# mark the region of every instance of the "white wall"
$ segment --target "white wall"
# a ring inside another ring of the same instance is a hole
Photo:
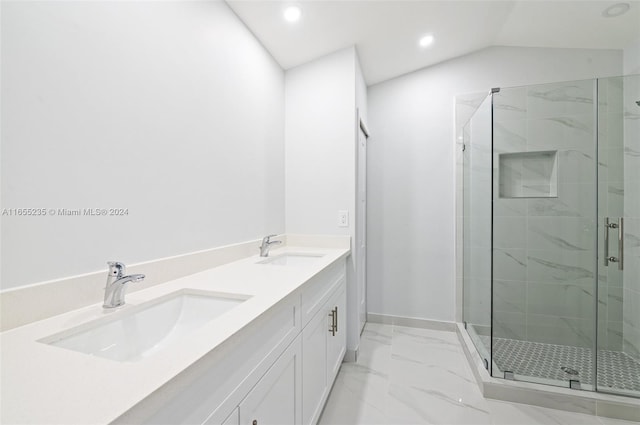
[[[631,75],[640,74],[640,38],[624,49],[623,54],[623,75]]]
[[[363,78],[357,70],[357,59],[355,48],[351,47],[320,58],[285,72],[285,159],[286,233],[350,235],[353,253],[347,260],[347,299],[349,312],[347,349],[352,351],[358,348],[359,336],[357,329],[357,299],[354,261],[355,255],[356,207],[356,107],[366,105],[366,93],[362,93]],[[339,210],[349,210],[349,227],[339,227],[337,220]]]
[[[133,263],[257,238],[265,234],[284,232],[284,72],[223,2],[55,2],[2,2],[2,208],[128,208],[130,215],[122,217],[2,217],[2,288],[6,288],[103,269],[108,259]]]
[[[356,95],[356,107],[358,108],[360,116],[364,119],[366,123],[368,115],[367,104],[367,88],[366,84],[359,60],[358,56],[356,53],[355,62],[356,69],[355,73],[356,79],[355,85]]]
[[[352,235],[355,228],[351,219],[348,227],[337,227],[338,210],[349,210],[352,220],[355,206],[355,128],[354,124],[355,108],[355,76],[354,48],[349,48],[329,55],[304,65],[285,71],[285,125],[286,227],[287,233],[338,234]]]
[[[369,147],[368,281],[369,295],[369,312],[450,321],[455,320],[454,245],[455,238],[454,173],[454,98],[456,94],[486,91],[492,88],[617,75],[622,73],[622,51],[608,50],[493,47],[369,87],[369,119],[372,135]]]

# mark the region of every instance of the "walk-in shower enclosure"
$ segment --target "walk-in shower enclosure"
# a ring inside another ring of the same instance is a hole
[[[495,89],[488,94],[457,97],[457,145],[459,149],[458,224],[458,251],[463,301],[463,322],[490,374],[494,377],[640,397],[640,76],[621,77]]]

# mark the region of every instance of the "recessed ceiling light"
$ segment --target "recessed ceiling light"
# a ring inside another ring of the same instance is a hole
[[[612,5],[608,7],[603,11],[602,16],[608,18],[612,17],[616,17],[624,14],[630,10],[630,3],[618,3]]]
[[[434,41],[434,36],[430,34],[422,36],[419,41],[419,46],[424,47],[422,48],[430,46]]]
[[[300,7],[296,6],[290,6],[286,8],[285,8],[283,12],[284,19],[289,22],[297,22],[300,18],[302,14],[302,11]]]

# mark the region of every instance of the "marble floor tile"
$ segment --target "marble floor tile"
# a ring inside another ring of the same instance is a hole
[[[334,385],[331,393],[323,412],[319,423],[330,424],[388,424],[392,423],[386,415],[385,403],[386,391],[383,396],[383,405],[376,404],[376,397],[371,397],[371,393],[367,394],[360,385],[350,380],[350,377],[343,376],[341,371]]]
[[[540,424],[629,425],[633,423],[582,414],[508,402],[485,399],[478,388],[456,334],[451,332],[368,323],[362,335],[358,362],[343,364],[319,421],[320,425],[411,424],[527,425]]]
[[[546,424],[553,425],[557,424],[566,425],[602,425],[598,417],[590,415],[564,411],[522,404],[493,400],[486,400],[493,419],[493,424],[498,425],[511,425],[515,424],[524,425]]]
[[[460,360],[464,358],[464,353],[453,332],[439,331],[401,327],[394,327],[391,352],[392,352],[392,358],[401,359],[419,364],[425,364],[425,363],[447,367],[452,369],[460,366]]]
[[[623,420],[616,419],[604,417],[598,417],[602,425],[638,425],[638,422],[627,421]]]
[[[449,391],[432,388],[428,385],[413,385],[391,384],[389,391],[390,398],[387,404],[387,409],[386,413],[395,423],[410,424],[491,424],[490,412],[484,399],[480,396],[470,400],[466,398],[458,398]]]
[[[370,324],[374,326],[367,325],[361,336],[358,364],[366,366],[374,370],[384,374],[388,374],[390,365],[392,344],[392,330],[391,326],[384,325]]]

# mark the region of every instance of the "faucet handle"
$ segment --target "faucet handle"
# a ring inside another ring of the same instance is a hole
[[[263,242],[270,242],[270,238],[277,236],[277,234],[273,234],[266,236],[263,238]]]
[[[126,267],[124,263],[113,261],[108,261],[107,263],[109,267],[108,275],[111,276],[118,278],[122,277],[124,275]]]

